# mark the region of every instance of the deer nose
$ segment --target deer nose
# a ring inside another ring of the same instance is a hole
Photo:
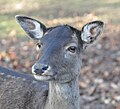
[[[49,66],[44,64],[37,64],[39,65],[36,64],[34,65],[33,65],[32,69],[32,73],[35,74],[36,74],[40,75],[44,73],[48,70]]]

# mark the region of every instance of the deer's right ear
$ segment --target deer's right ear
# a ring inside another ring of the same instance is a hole
[[[45,25],[44,25],[38,21],[32,18],[26,16],[16,15],[15,17],[17,21],[26,33],[33,39],[39,40],[44,34],[46,30],[46,29]]]

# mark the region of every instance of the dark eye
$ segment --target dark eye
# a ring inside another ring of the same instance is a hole
[[[72,46],[68,48],[68,51],[72,53],[75,53],[77,48],[76,46]]]
[[[36,50],[39,51],[42,46],[42,43],[37,43],[36,46]]]
[[[43,43],[38,43],[36,44],[38,48],[41,48],[42,44]]]

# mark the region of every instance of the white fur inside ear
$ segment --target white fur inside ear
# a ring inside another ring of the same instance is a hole
[[[95,39],[96,41],[96,38],[99,36],[103,29],[103,24],[101,23],[100,25],[100,22],[92,22],[94,23],[90,23],[84,26],[83,29],[83,30],[81,34],[81,38],[84,42],[88,43],[92,43]]]
[[[91,38],[90,40],[91,36],[90,29],[95,26],[97,25],[93,24],[90,24],[92,25],[87,25],[85,26],[81,35],[82,40],[85,42],[89,43],[91,40]]]
[[[30,30],[30,32],[34,33],[35,38],[40,39],[43,35],[43,29],[41,27],[40,23],[39,23],[35,21],[33,21],[34,25],[35,25],[35,29]]]

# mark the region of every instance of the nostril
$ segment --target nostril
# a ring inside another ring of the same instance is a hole
[[[48,66],[46,65],[42,67],[42,71],[44,71],[48,69]]]

